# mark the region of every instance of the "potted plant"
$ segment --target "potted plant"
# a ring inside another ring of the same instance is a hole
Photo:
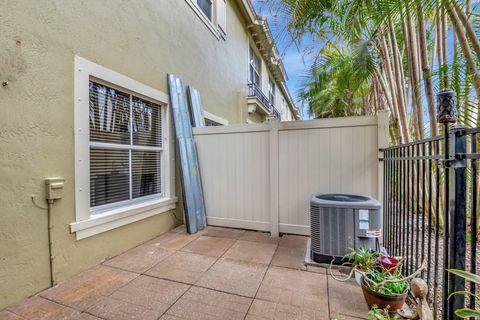
[[[363,293],[368,306],[372,309],[375,304],[381,309],[385,309],[388,308],[390,314],[394,314],[404,305],[407,294],[408,285],[408,281],[402,276],[400,268],[397,268],[393,274],[388,270],[382,268],[378,269],[371,269],[363,276],[361,284]]]
[[[367,271],[375,269],[377,267],[376,262],[376,258],[380,256],[380,254],[362,245],[358,250],[350,249],[350,252],[345,255],[343,259],[348,261],[354,269],[355,274],[355,278],[358,284],[361,285],[361,278]]]

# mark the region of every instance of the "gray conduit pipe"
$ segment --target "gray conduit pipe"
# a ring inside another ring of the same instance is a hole
[[[51,234],[53,227],[52,220],[51,215],[52,217],[52,211],[54,200],[50,199],[46,201],[48,205],[47,208],[47,213],[48,233],[48,246],[49,260],[50,280],[50,284],[52,288],[55,284],[53,272],[53,261],[54,257],[52,253],[52,245]]]
[[[48,244],[49,264],[50,280],[50,284],[52,288],[55,284],[53,273],[53,261],[54,257],[52,253],[52,249],[51,230],[53,229],[52,218],[52,212],[53,204],[55,200],[53,199],[46,199],[47,203],[47,208],[41,206],[37,204],[35,199],[36,199],[35,195],[31,195],[31,200],[34,206],[40,209],[48,211],[47,212],[47,222]]]

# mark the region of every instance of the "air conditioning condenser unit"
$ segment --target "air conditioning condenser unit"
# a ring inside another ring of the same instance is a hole
[[[376,199],[366,196],[346,194],[317,194],[312,197],[311,202],[311,259],[318,263],[330,263],[333,259],[336,264],[342,263],[342,257],[347,253],[349,248],[357,249],[361,246],[365,246],[375,250],[377,241],[376,240],[382,236],[382,226],[381,205]]]

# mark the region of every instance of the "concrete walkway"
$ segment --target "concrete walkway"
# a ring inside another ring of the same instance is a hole
[[[211,227],[200,233],[189,236],[181,226],[173,230],[107,261],[54,287],[0,312],[0,320],[32,319],[39,320],[55,319],[96,320],[100,319],[117,320],[132,319],[155,320],[177,320],[182,319],[201,320],[226,319],[267,320],[368,319],[366,306],[360,287],[353,281],[341,283],[326,275],[326,269],[304,266],[303,261],[307,238],[287,235],[279,238],[272,238],[266,233]]]

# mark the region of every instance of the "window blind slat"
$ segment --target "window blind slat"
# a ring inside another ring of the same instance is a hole
[[[133,107],[132,111],[133,123],[133,145],[139,145],[161,147],[162,145],[162,137],[161,114],[161,107],[148,101],[139,98],[133,97],[132,102]]]
[[[129,150],[90,149],[90,203],[91,207],[107,204],[129,199]]]
[[[132,197],[136,198],[153,194],[161,193],[161,181],[160,154],[159,152],[141,151],[132,151]]]

